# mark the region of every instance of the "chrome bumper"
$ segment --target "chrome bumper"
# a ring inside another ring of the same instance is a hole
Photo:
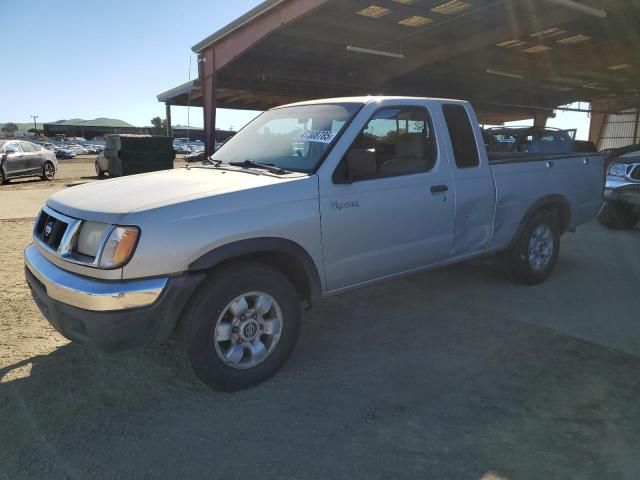
[[[625,178],[608,176],[606,180],[603,196],[604,200],[619,201],[623,201],[635,204],[640,205],[640,181]]]
[[[47,295],[54,300],[82,309],[94,311],[109,311],[129,309],[150,305],[155,302],[162,293],[168,281],[168,278],[159,278],[116,282],[95,280],[65,271],[49,262],[32,243],[24,250],[25,267],[33,274],[46,290]]]

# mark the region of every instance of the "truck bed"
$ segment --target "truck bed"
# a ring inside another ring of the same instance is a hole
[[[567,228],[573,228],[593,218],[601,208],[601,196],[593,192],[602,192],[604,185],[604,157],[599,154],[571,153],[567,154],[543,154],[488,152],[489,163],[493,174],[496,193],[496,201],[494,230],[490,249],[502,249],[508,244],[519,227],[519,223],[531,207],[542,199],[561,196],[567,200],[571,215]]]

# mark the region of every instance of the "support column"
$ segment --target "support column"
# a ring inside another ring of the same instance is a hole
[[[166,108],[166,136],[171,137],[173,137],[172,127],[171,112],[171,105],[168,103],[165,104]]]
[[[546,112],[536,112],[534,115],[534,127],[538,127],[542,128],[546,127],[546,124],[549,117],[549,114]]]
[[[604,126],[608,116],[603,113],[593,113],[590,120],[589,135],[589,141],[591,142],[599,149],[600,142]]]
[[[199,57],[199,62],[204,62],[203,66],[199,70],[204,76],[200,78],[203,95],[203,100],[205,155],[207,157],[214,153],[215,145],[216,109],[216,90],[217,84],[216,80],[215,59],[214,49],[210,48]]]

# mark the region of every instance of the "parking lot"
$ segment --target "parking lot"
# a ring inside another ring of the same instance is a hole
[[[497,263],[490,259],[464,264],[329,298],[306,313],[300,341],[290,361],[276,377],[256,388],[234,394],[217,393],[203,386],[182,370],[170,344],[117,355],[103,355],[69,343],[52,329],[37,310],[24,281],[21,251],[29,242],[33,219],[41,203],[54,191],[96,179],[90,159],[62,164],[55,182],[15,181],[0,188],[0,274],[4,289],[0,310],[0,413],[4,441],[0,454],[0,478],[248,478],[266,475],[270,478],[572,479],[637,478],[640,410],[640,332],[637,285],[640,274],[640,230],[618,232],[604,229],[595,220],[563,238],[558,266],[548,282],[534,287],[515,286],[505,280]]]

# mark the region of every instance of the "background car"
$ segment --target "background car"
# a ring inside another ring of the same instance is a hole
[[[605,187],[603,195],[604,201],[603,206],[598,215],[599,222],[609,229],[624,230],[633,229],[640,221],[640,150],[632,150],[628,152],[613,158],[607,168],[607,174]]]
[[[193,153],[191,149],[188,145],[184,144],[174,144],[174,149],[175,153],[180,154],[188,154]]]
[[[200,151],[195,151],[189,154],[185,155],[184,159],[187,163],[204,161],[205,157],[205,151],[203,150],[198,150]]]
[[[72,151],[76,153],[76,155],[88,155],[89,151],[82,146],[78,144],[70,144],[72,145],[67,145],[65,148]]]
[[[82,144],[84,145],[80,145],[87,151],[88,154],[97,154],[98,152],[96,148],[93,145],[89,144]]]
[[[97,176],[101,178],[105,176],[106,173],[108,173],[108,159],[105,157],[104,152],[100,152],[97,157],[95,163],[95,169]]]
[[[16,178],[37,176],[44,180],[50,181],[54,179],[57,169],[57,162],[56,155],[52,152],[32,142],[15,140],[0,140],[0,185],[9,179]]]
[[[74,151],[66,149],[67,148],[57,147],[55,150],[55,155],[57,159],[71,159],[76,158],[77,155]]]
[[[640,151],[640,144],[636,143],[637,144],[631,144],[623,147],[615,148],[611,148],[602,150],[601,152],[605,157],[607,169],[613,161],[617,158],[621,156]]]
[[[548,127],[495,127],[483,129],[482,133],[487,151],[492,152],[508,152],[531,153],[552,153],[556,154],[561,153],[568,153],[573,152],[576,129],[570,129],[564,130]]]

